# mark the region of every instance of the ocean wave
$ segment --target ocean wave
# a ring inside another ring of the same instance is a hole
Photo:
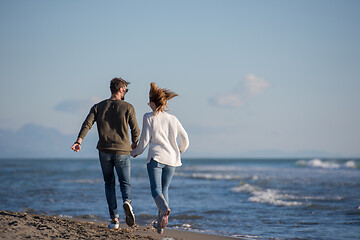
[[[339,210],[339,207],[325,204],[317,203],[311,203],[305,206],[307,207],[305,208],[309,209],[326,210],[334,211]]]
[[[140,213],[142,214],[138,214],[137,218],[145,220],[150,220],[154,219],[154,215],[152,214],[148,214]]]
[[[73,216],[60,214],[59,216],[58,214],[58,217],[63,218],[73,218]]]
[[[343,167],[350,168],[359,169],[360,167],[360,163],[356,163],[355,161],[350,160],[343,164],[345,166]]]
[[[316,208],[329,208],[329,206],[322,204],[325,202],[335,202],[344,200],[343,196],[334,195],[328,196],[310,196],[306,195],[304,196],[300,196],[289,194],[285,192],[281,192],[275,189],[264,189],[258,186],[256,186],[243,182],[241,182],[239,186],[231,188],[231,192],[242,193],[246,193],[252,195],[247,199],[251,202],[254,202],[273,205],[278,206],[289,206],[287,207],[304,205],[305,207]],[[316,204],[312,202],[317,202]]]
[[[103,218],[97,215],[93,214],[86,214],[84,215],[80,215],[75,217],[79,219],[90,220],[104,220]]]
[[[296,199],[296,197],[288,194],[282,193],[281,194],[278,190],[270,189],[264,189],[246,183],[242,185],[237,187],[232,188],[231,191],[236,192],[241,192],[250,193],[252,196],[248,198],[249,201],[254,202],[262,203],[279,206],[298,206],[303,204],[303,203],[296,201],[287,201]]]
[[[178,230],[189,231],[196,231],[199,229],[194,228],[189,224],[184,223],[186,224],[176,225],[170,225],[170,228]]]
[[[193,231],[205,233],[207,231],[203,230],[199,229],[201,228],[195,227],[195,224],[185,223],[184,224],[180,224],[170,225],[170,228],[175,229],[185,230],[189,231]]]
[[[172,219],[181,220],[192,220],[201,219],[204,217],[199,215],[193,215],[183,214],[181,215],[174,215],[173,214]]]
[[[266,191],[259,191],[253,192],[253,196],[249,198],[249,201],[254,202],[265,203],[273,205],[282,206],[298,206],[303,204],[301,202],[293,201],[286,201],[282,199],[288,199],[288,195],[279,193],[277,190],[269,189],[264,190]],[[290,198],[293,199],[293,197]]]
[[[246,235],[234,234],[235,235],[231,235],[231,237],[238,238],[245,240],[260,239],[265,239],[259,236]]]
[[[196,171],[201,172],[199,171],[214,172],[226,172],[240,170],[244,168],[240,167],[232,166],[212,165],[198,165],[184,166],[183,164],[182,169],[182,170],[189,171]]]
[[[206,214],[228,214],[232,212],[229,210],[209,210],[207,211],[203,212]]]
[[[232,188],[231,190],[234,192],[241,192],[252,193],[258,191],[262,190],[261,189],[252,185],[246,183],[237,187]]]
[[[326,201],[332,201],[330,202],[336,201],[340,201],[344,199],[344,197],[342,196],[329,196],[331,197],[327,196],[293,196],[294,198],[308,201],[310,200],[321,201],[325,202]],[[290,199],[290,196],[289,197]]]
[[[103,180],[101,179],[66,179],[62,180],[62,182],[67,183],[75,183],[86,184],[90,184],[103,183]]]
[[[320,159],[314,158],[316,159],[308,160],[300,160],[296,162],[296,165],[302,167],[308,167],[319,168],[330,169],[349,168],[356,169],[360,168],[360,164],[352,160],[347,161],[344,163],[340,163],[336,161],[324,161]]]
[[[236,176],[229,174],[220,174],[202,173],[189,173],[191,174],[185,173],[175,173],[176,177],[177,176],[183,177],[196,179],[215,180],[240,180],[243,178],[240,176]]]

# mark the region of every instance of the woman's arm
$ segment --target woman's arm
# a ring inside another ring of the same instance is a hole
[[[179,121],[177,121],[178,134],[180,142],[179,147],[180,152],[183,153],[186,151],[189,145],[189,140],[187,132],[185,130]]]
[[[151,128],[148,117],[147,118],[146,113],[143,118],[143,124],[140,139],[138,143],[136,148],[131,151],[131,156],[135,157],[143,153],[150,140],[151,134]]]

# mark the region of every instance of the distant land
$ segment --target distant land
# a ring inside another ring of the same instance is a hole
[[[78,134],[68,135],[63,134],[57,130],[40,126],[35,124],[25,124],[23,127],[16,131],[0,129],[0,158],[92,158],[97,157],[97,149],[96,151],[97,138],[96,131],[90,131],[86,138],[86,144],[83,145],[81,151],[77,153],[73,152],[70,148],[76,139]]]
[[[23,127],[16,131],[0,129],[0,159],[9,158],[97,158],[98,155],[96,147],[97,141],[97,132],[95,128],[91,130],[85,139],[81,151],[77,153],[73,152],[70,148],[74,141],[76,140],[77,134],[63,134],[57,130],[33,124],[26,124]],[[311,150],[307,150],[295,152],[289,152],[278,150],[269,149],[236,153],[232,155],[215,155],[209,156],[204,153],[198,153],[190,148],[184,155],[183,158],[250,158],[332,158],[360,157],[360,156],[342,156],[339,154]]]

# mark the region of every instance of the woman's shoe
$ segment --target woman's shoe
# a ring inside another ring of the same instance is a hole
[[[171,212],[171,210],[169,209],[167,209],[161,213],[159,217],[160,221],[160,224],[159,224],[162,229],[166,228],[168,224],[168,218]]]
[[[168,216],[170,215],[171,211],[165,199],[162,195],[157,195],[159,196],[156,196],[154,200],[155,200],[156,205],[158,206],[159,212],[158,219],[159,217],[159,226],[163,229],[167,227],[168,223]]]
[[[153,223],[153,227],[156,229],[158,234],[162,234],[164,230],[164,229],[161,228],[159,224],[159,221],[157,220],[156,219]]]

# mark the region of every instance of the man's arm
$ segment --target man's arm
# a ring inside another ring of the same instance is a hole
[[[129,124],[131,132],[131,138],[132,146],[131,144],[132,149],[136,148],[138,140],[139,140],[140,134],[140,130],[136,119],[136,115],[135,110],[133,106],[131,106],[129,112]]]
[[[71,149],[75,151],[75,152],[79,152],[81,149],[81,144],[88,131],[90,130],[93,125],[95,121],[95,104],[91,109],[88,115],[83,123],[77,139],[76,142],[72,145]]]

